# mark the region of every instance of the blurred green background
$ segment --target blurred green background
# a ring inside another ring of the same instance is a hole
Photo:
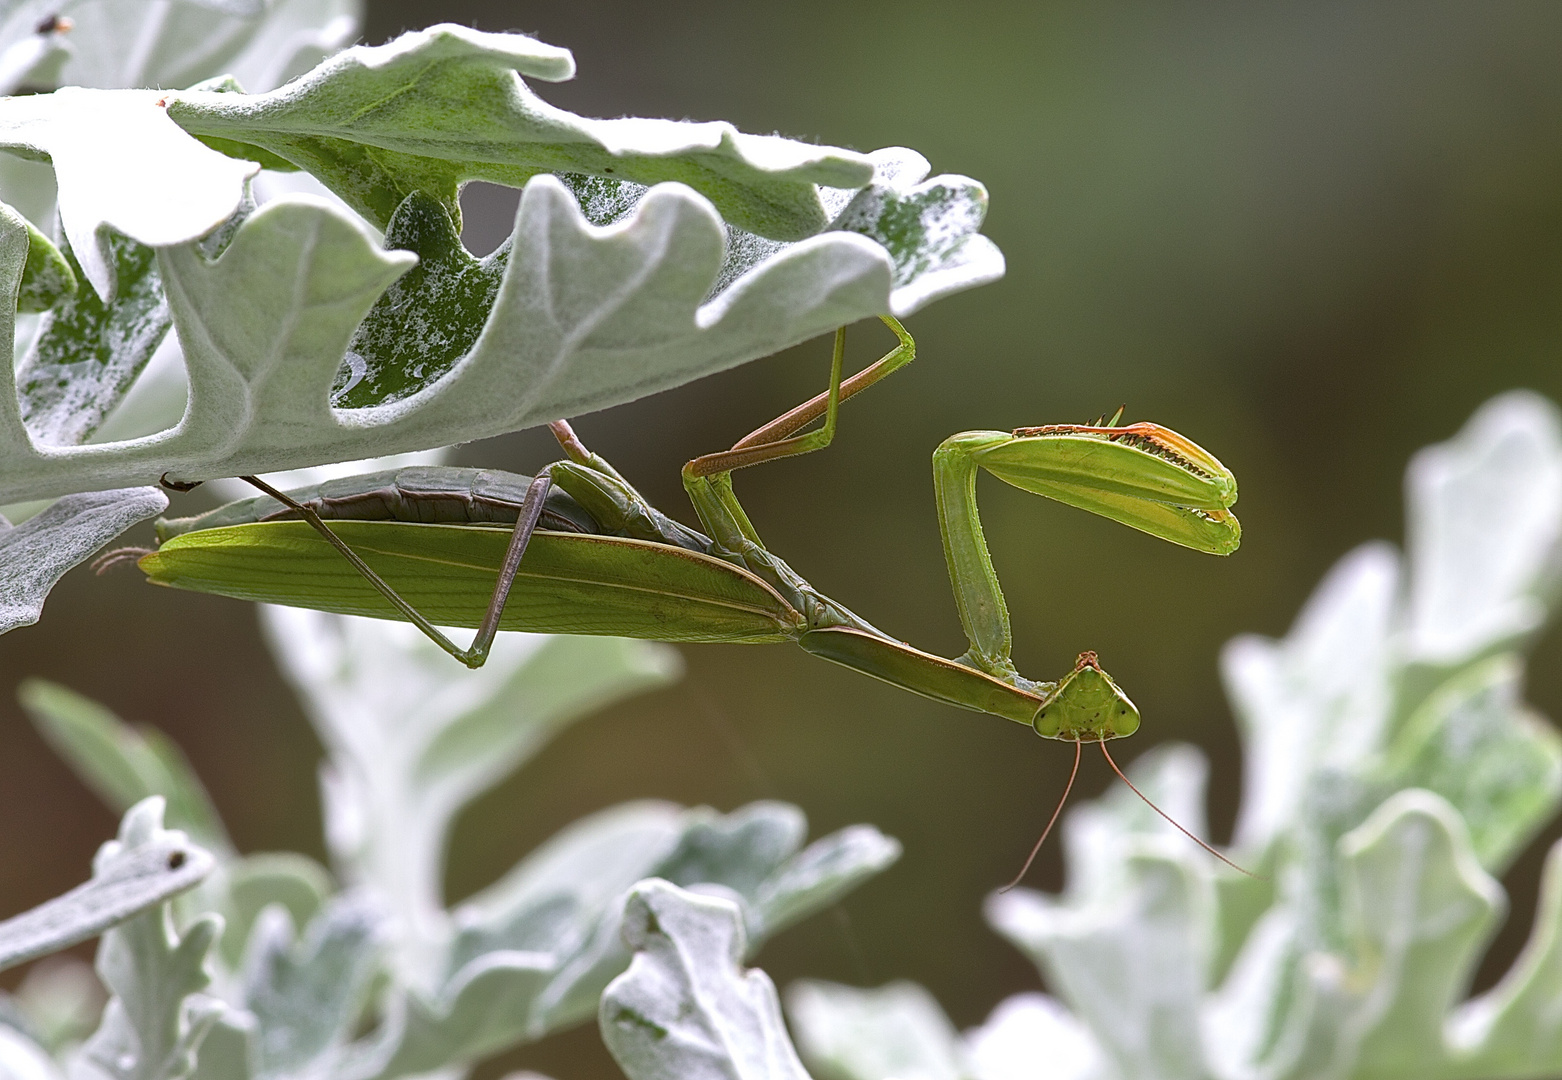
[[[932,507],[929,453],[954,431],[1085,420],[1117,406],[1184,431],[1216,453],[1240,478],[1244,547],[1228,561],[1203,557],[991,483],[981,490],[985,520],[1013,615],[1018,667],[1051,678],[1091,647],[1138,702],[1146,723],[1120,759],[1172,738],[1199,743],[1212,758],[1212,833],[1227,838],[1242,784],[1234,729],[1217,674],[1219,646],[1241,631],[1281,635],[1328,565],[1360,541],[1402,535],[1401,472],[1415,448],[1450,436],[1481,400],[1515,385],[1562,397],[1562,7],[1549,3],[806,3],[780,5],[369,1],[368,42],[442,19],[528,32],[575,50],[578,80],[537,89],[553,103],[587,114],[710,118],[861,149],[901,143],[989,185],[993,203],[986,231],[1008,255],[1008,278],[912,317],[919,362],[850,406],[830,451],[738,475],[739,491],[766,541],[816,584],[888,630],[938,652],[962,650]],[[961,1025],[977,1022],[1003,995],[1037,984],[1034,969],[983,927],[980,899],[1014,873],[1062,787],[1071,754],[1014,726],[926,702],[784,647],[688,647],[685,681],[584,721],[463,819],[448,878],[452,899],[478,888],[574,817],[623,799],[652,796],[729,808],[762,796],[800,803],[818,831],[870,820],[906,843],[902,862],[830,914],[781,935],[759,958],[780,984],[805,974],[870,985],[905,976],[927,983]],[[62,681],[174,736],[189,753],[244,850],[292,848],[322,856],[314,775],[319,748],[258,638],[253,611],[233,601],[149,589],[130,573],[97,579],[79,569],[51,597],[43,623],[0,641],[0,914],[15,912],[77,882],[114,821],[47,751],[14,704],[14,683],[33,673]],[[577,430],[664,508],[689,520],[677,469],[824,387],[829,345],[823,340],[698,384],[578,421]],[[483,1074],[526,1066],[563,1078],[617,1076],[591,1028],[512,1053]],[[1523,943],[1542,853],[1554,829],[1508,875],[1515,909],[1481,976],[1489,984]],[[459,461],[527,471],[557,455],[545,435],[532,432],[463,448]],[[1545,713],[1562,716],[1562,637],[1552,632],[1537,651],[1529,697]],[[469,235],[479,249],[494,245],[514,203],[488,193],[470,200]],[[889,334],[866,323],[848,341],[861,362],[889,347]],[[1051,890],[1062,884],[1059,848],[1049,845],[1030,881]],[[1109,775],[1093,761],[1081,771],[1084,794],[1103,789]]]

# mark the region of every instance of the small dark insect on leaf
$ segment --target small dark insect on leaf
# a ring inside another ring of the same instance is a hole
[[[40,21],[35,28],[35,34],[42,35],[67,32],[73,28],[73,20],[60,14],[53,14]]]
[[[186,853],[181,850],[176,850],[168,855],[167,860],[167,868],[170,870],[177,870],[185,864],[187,858]]]

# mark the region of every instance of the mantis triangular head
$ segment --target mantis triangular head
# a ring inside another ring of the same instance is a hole
[[[1135,705],[1099,664],[1096,653],[1089,651],[1079,654],[1074,670],[1064,677],[1033,719],[1034,730],[1044,737],[1085,742],[1100,741],[1130,735],[1139,728],[1140,715]]]
[[[1059,683],[1053,694],[1038,712],[1033,722],[1037,733],[1046,737],[1072,740],[1075,744],[1075,760],[1065,789],[1044,830],[1026,860],[1019,874],[999,891],[1011,890],[1022,880],[1057,820],[1072,788],[1079,765],[1081,746],[1086,742],[1096,742],[1114,773],[1136,796],[1179,831],[1223,863],[1249,877],[1259,877],[1233,862],[1172,818],[1139,790],[1117,765],[1106,747],[1107,740],[1131,734],[1139,727],[1140,715],[1133,703],[1100,666],[1095,652],[1087,651],[1079,655],[1074,670]]]

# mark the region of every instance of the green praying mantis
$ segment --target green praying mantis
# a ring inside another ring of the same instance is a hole
[[[1033,681],[1019,674],[1011,661],[1011,623],[977,512],[975,478],[983,470],[1014,486],[1078,507],[1197,551],[1229,555],[1240,543],[1235,478],[1214,456],[1174,431],[1147,422],[1119,426],[1122,412],[1093,424],[962,432],[944,441],[933,455],[937,508],[950,580],[969,650],[954,660],[927,653],[885,633],[811,585],[766,547],[733,492],[733,470],[825,448],[833,440],[840,403],[912,362],[916,344],[896,319],[884,318],[899,344],[875,363],[843,380],[845,329],[837,330],[828,390],[749,434],[728,450],[693,459],[683,469],[683,483],[704,531],[690,529],[657,510],[609,463],[586,448],[564,420],[550,425],[566,456],[532,477],[474,469],[413,468],[343,479],[288,493],[246,476],[264,494],[192,518],[159,520],[156,551],[127,550],[153,583],[238,598],[412,622],[449,654],[473,668],[484,663],[498,629],[623,636],[679,642],[796,643],[808,652],[932,699],[1026,724],[1044,737],[1074,741],[1076,771],[1080,744],[1123,737],[1138,729],[1139,711],[1089,651],[1058,681]],[[473,643],[462,650],[439,626],[476,627]]]

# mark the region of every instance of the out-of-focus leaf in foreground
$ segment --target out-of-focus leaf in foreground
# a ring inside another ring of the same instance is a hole
[[[212,855],[189,841],[181,831],[162,829],[163,800],[153,797],[136,804],[125,814],[119,839],[104,845],[94,860],[92,878],[74,890],[0,923],[0,970],[61,950],[89,939],[195,886],[215,867]]]
[[[604,990],[598,1015],[604,1042],[631,1080],[810,1080],[787,1036],[774,984],[764,972],[740,967],[747,950],[741,912],[732,901],[685,892],[665,881],[653,880],[639,884],[629,896],[624,917],[624,937],[635,954],[627,970]]]

